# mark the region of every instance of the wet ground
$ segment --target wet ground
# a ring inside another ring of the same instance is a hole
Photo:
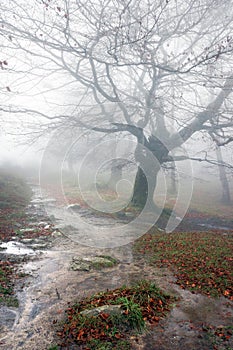
[[[162,288],[178,296],[179,300],[168,317],[161,322],[158,326],[150,330],[143,336],[132,339],[132,345],[134,349],[174,350],[183,349],[214,349],[207,332],[203,329],[203,325],[211,325],[215,327],[233,325],[233,305],[227,299],[223,298],[216,300],[184,290],[177,286],[174,277],[168,269],[160,269],[146,265],[143,260],[137,259],[132,255],[131,242],[121,247],[94,248],[94,236],[101,235],[102,242],[106,239],[105,230],[101,230],[102,224],[110,230],[117,226],[113,219],[99,219],[98,225],[92,226],[92,235],[89,234],[83,222],[83,216],[89,216],[87,212],[75,213],[76,224],[72,226],[73,214],[69,212],[70,209],[58,208],[53,199],[42,196],[38,187],[34,187],[34,197],[28,210],[37,218],[37,222],[44,222],[44,228],[50,225],[51,235],[25,240],[17,238],[8,243],[3,243],[1,253],[2,258],[10,256],[14,259],[23,259],[19,270],[29,275],[16,285],[16,291],[19,301],[19,308],[13,308],[1,307],[0,312],[0,348],[5,350],[14,349],[48,350],[51,345],[57,343],[54,321],[62,319],[64,310],[68,303],[89,294],[108,288],[115,288],[142,278],[148,278],[153,280]],[[73,257],[88,257],[102,254],[114,257],[120,262],[113,267],[101,270],[75,271],[71,269]],[[89,242],[93,247],[78,243],[79,239],[83,243]],[[212,222],[200,222],[200,218],[197,224],[215,224]],[[48,219],[47,212],[52,219],[53,227]],[[77,215],[80,216],[77,228]],[[90,220],[96,220],[96,218],[90,216]],[[122,222],[116,222],[119,228]],[[123,239],[120,233],[117,239]],[[215,226],[222,226],[218,221]],[[228,350],[233,346],[230,342]],[[227,229],[224,223],[223,230]]]
[[[233,220],[229,220],[228,218],[218,217],[212,217],[211,215],[207,214],[200,214],[199,212],[195,211],[189,211],[178,227],[177,227],[175,231],[186,231],[184,232],[193,231],[204,231],[209,230],[213,231],[224,232],[224,231],[233,233]]]

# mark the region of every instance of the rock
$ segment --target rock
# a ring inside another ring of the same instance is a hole
[[[45,249],[48,248],[48,243],[38,243],[30,245],[31,248],[35,250]]]
[[[70,265],[70,269],[74,271],[89,271],[90,269],[90,264],[86,262],[84,262],[81,258],[80,260],[76,259],[74,261],[74,258]]]
[[[136,216],[136,214],[132,212],[128,211],[126,211],[125,214],[126,217],[129,218],[135,218]]]
[[[44,221],[41,221],[37,223],[37,226],[43,226],[43,227],[47,225],[48,225],[48,223]]]
[[[18,230],[22,233],[31,233],[35,231],[35,228],[26,228]]]
[[[122,311],[121,305],[105,305],[89,310],[85,310],[79,313],[86,316],[97,316],[101,313],[104,313],[112,315],[113,314],[121,314],[123,310]]]
[[[81,209],[81,206],[77,203],[73,203],[75,204],[71,204],[66,207],[67,210],[77,210]]]
[[[11,329],[13,326],[17,316],[17,312],[6,307],[1,307],[0,312],[0,322],[1,326],[6,326],[6,327]]]
[[[24,238],[20,240],[22,243],[27,244],[32,244],[36,241],[35,240],[34,238],[30,238],[26,239],[28,238]]]
[[[107,267],[111,267],[115,265],[118,261],[116,259],[109,256],[93,256],[91,257],[82,257],[84,258],[78,257],[73,257],[71,263],[70,268],[75,271],[77,270],[84,271],[88,271],[92,269],[99,269]]]
[[[51,237],[58,237],[62,236],[62,233],[58,230],[54,230],[56,231],[53,231],[51,235],[53,236]]]

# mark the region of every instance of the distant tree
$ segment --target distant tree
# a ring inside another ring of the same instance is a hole
[[[229,6],[229,1],[205,0],[126,0],[78,0],[64,0],[59,2],[52,0],[33,0],[29,2],[25,0],[6,0],[1,4],[0,25],[0,33],[3,40],[3,51],[7,56],[9,74],[25,74],[37,84],[43,79],[44,84],[49,81],[51,89],[66,89],[67,95],[72,92],[72,98],[67,97],[65,105],[60,104],[53,115],[40,111],[49,121],[50,129],[81,127],[108,134],[121,132],[133,135],[136,141],[135,158],[138,166],[131,203],[138,206],[144,206],[146,202],[153,206],[153,198],[158,171],[164,163],[175,162],[189,157],[181,155],[174,156],[174,151],[187,142],[195,151],[195,141],[192,145],[193,134],[199,133],[203,138],[208,137],[209,132],[221,132],[225,145],[233,138],[226,132],[233,128],[233,117],[229,110],[229,98],[233,88],[232,59],[233,6]],[[206,66],[210,65],[215,68],[212,74],[206,74]],[[16,90],[13,83],[9,87],[11,94]],[[215,92],[214,98],[209,90],[214,88]]]
[[[227,177],[226,170],[221,164],[223,163],[223,159],[221,149],[218,145],[216,148],[217,161],[218,159],[219,165],[218,164],[219,172],[219,176],[222,188],[222,200],[223,204],[230,205],[231,203],[231,198],[229,185]]]

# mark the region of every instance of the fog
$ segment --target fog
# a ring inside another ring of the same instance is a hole
[[[95,10],[89,3],[83,4],[83,9],[88,9],[88,15],[83,11],[77,12],[75,1],[66,2],[67,13],[52,6],[33,2],[33,14],[27,2],[15,0],[13,13],[6,3],[1,18],[3,25],[1,31],[3,40],[1,64],[2,88],[0,116],[1,120],[0,166],[18,172],[42,182],[68,182],[86,191],[96,187],[117,191],[119,198],[127,198],[126,206],[133,202],[135,206],[162,199],[162,206],[172,198],[177,200],[177,211],[180,204],[187,210],[193,194],[199,191],[217,193],[215,200],[221,202],[222,192],[227,180],[229,187],[229,196],[232,196],[232,93],[233,79],[231,73],[233,63],[232,56],[232,10],[225,6],[228,2],[203,4],[200,10],[191,11],[191,0],[186,4],[180,2],[180,7],[169,3],[164,8],[158,2],[129,4],[120,12],[116,11],[114,3],[110,1],[106,6],[97,0]],[[156,20],[154,14],[159,12],[162,16]],[[115,176],[115,184],[109,184]],[[93,18],[99,18],[94,25]],[[148,182],[144,184],[144,174]],[[223,25],[227,18],[228,26]],[[14,18],[18,19],[15,26]]]

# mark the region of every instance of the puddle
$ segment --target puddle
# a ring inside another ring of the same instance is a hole
[[[12,255],[36,255],[36,253],[33,249],[29,248],[22,243],[13,241],[8,241],[10,242],[5,242],[0,244],[0,253]]]
[[[32,200],[31,203],[34,204],[48,204],[55,203],[56,201],[56,199],[50,198],[36,198]]]
[[[224,226],[220,226],[208,224],[204,224],[204,223],[202,224],[197,224],[200,226],[212,229],[221,230],[227,231],[228,230],[232,230],[232,228]]]
[[[54,220],[55,227],[59,229],[65,236],[78,243],[95,248],[112,248],[126,245],[143,235],[154,223],[154,217],[146,214],[143,215],[130,222],[124,220],[107,217],[98,216],[89,210],[83,209],[76,211],[71,210],[66,207],[46,206],[46,210],[50,218]]]

